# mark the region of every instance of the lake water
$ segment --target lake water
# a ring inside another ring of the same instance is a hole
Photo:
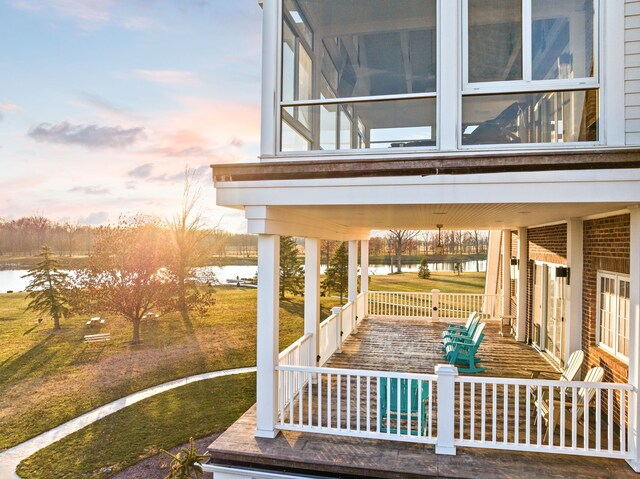
[[[206,271],[215,273],[219,282],[224,284],[229,280],[233,280],[237,278],[253,278],[257,271],[257,266],[237,265],[230,266],[201,268]],[[0,270],[0,292],[13,291],[23,291],[29,282],[29,278],[21,278],[28,272],[25,270]],[[369,271],[371,275],[385,275],[391,273],[391,267],[388,265],[370,265]],[[453,272],[453,263],[429,263],[429,267],[431,271],[438,271]],[[476,272],[476,261],[468,261],[463,263],[463,271],[468,272]],[[420,265],[403,265],[403,272],[417,272]],[[479,262],[479,268],[481,272],[486,271],[486,261],[483,260]],[[320,270],[324,273],[325,269],[324,265]]]

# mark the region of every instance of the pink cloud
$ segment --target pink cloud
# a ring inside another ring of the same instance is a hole
[[[21,107],[15,104],[11,103],[0,103],[0,111],[3,112],[18,112],[23,111]]]

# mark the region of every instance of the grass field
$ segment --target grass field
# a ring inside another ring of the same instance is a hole
[[[101,470],[108,468],[114,473],[160,451],[187,442],[190,436],[203,437],[224,430],[230,425],[255,402],[255,373],[237,376],[224,377],[191,384],[147,399],[113,414],[45,448],[24,461],[18,466],[18,472],[24,479],[78,479],[107,477]]]
[[[35,315],[24,312],[24,294],[0,294],[0,422],[3,426],[0,438],[0,450],[8,448],[96,407],[139,390],[174,379],[209,371],[254,365],[256,337],[256,290],[232,287],[219,287],[215,306],[206,317],[185,321],[177,314],[143,322],[142,333],[143,345],[134,347],[129,345],[131,326],[121,318],[105,316],[106,324],[101,327],[86,327],[86,317],[77,317],[63,321],[63,330],[58,333],[52,332],[50,322],[37,323]],[[466,273],[459,277],[448,273],[432,273],[432,279],[420,280],[414,272],[399,275],[371,276],[370,290],[409,291],[429,291],[435,287],[444,292],[482,292],[484,285],[484,273]],[[281,302],[280,344],[281,350],[302,335],[303,328],[303,298],[297,297]],[[113,340],[106,344],[83,345],[83,335],[109,331]],[[335,298],[322,298],[322,317],[328,316],[330,308],[340,301]]]

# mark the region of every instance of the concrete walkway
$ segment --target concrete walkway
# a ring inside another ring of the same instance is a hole
[[[126,407],[145,399],[175,388],[183,386],[194,382],[226,376],[255,372],[255,367],[225,370],[206,373],[172,381],[146,389],[114,401],[82,415],[42,434],[0,453],[0,479],[20,479],[15,470],[20,462],[38,451],[63,438],[101,419]]]

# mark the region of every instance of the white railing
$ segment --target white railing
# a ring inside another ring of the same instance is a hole
[[[498,318],[502,311],[502,295],[496,295],[472,294],[452,293],[438,293],[438,304],[433,306],[438,307],[438,317],[446,319],[466,319],[471,312],[477,312],[488,318]]]
[[[448,365],[437,367],[436,375],[282,365],[277,368],[279,385],[279,415],[277,428],[286,430],[398,441],[436,444],[436,453],[454,454],[457,446],[629,459],[627,439],[627,406],[634,388],[625,384],[457,376],[456,369]]]
[[[320,357],[320,365],[324,365],[329,358],[338,350],[341,344],[341,334],[340,313],[333,313],[320,324],[319,331],[319,347],[318,354]]]
[[[298,366],[309,367],[315,365],[315,358],[312,357],[312,351],[311,342],[313,339],[313,334],[306,334],[280,353],[278,362],[279,366]],[[294,396],[286,394],[291,390],[296,390],[305,385],[303,384],[294,383],[281,385],[280,394],[285,393],[279,397],[279,404],[289,404]],[[300,378],[293,378],[294,382]],[[289,377],[284,379],[288,381]]]
[[[356,303],[356,308],[357,324],[359,325],[364,319],[367,315],[367,302],[368,292],[362,292],[357,296]]]
[[[633,388],[627,384],[510,379],[502,378],[456,377],[455,415],[455,444],[461,446],[582,455],[617,458],[627,458],[626,431],[626,412],[627,402]]]
[[[502,295],[451,293],[441,293],[438,289],[430,292],[394,292],[372,291],[368,292],[368,314],[374,316],[384,316],[454,320],[467,318],[471,312],[477,312],[488,318],[498,318],[502,312]]]
[[[348,436],[435,444],[437,439],[434,417],[434,389],[437,377],[433,375],[412,374],[326,368],[311,368],[292,366],[279,366],[278,371],[281,398],[296,397],[286,405],[281,399],[278,429]],[[408,395],[400,391],[412,391]]]
[[[355,322],[355,307],[356,307],[354,302],[350,302],[342,306],[341,318],[342,328],[342,337],[343,341],[354,332]]]
[[[432,293],[412,292],[394,292],[370,291],[368,294],[368,314],[374,316],[388,316],[403,317],[426,318],[432,317]]]

